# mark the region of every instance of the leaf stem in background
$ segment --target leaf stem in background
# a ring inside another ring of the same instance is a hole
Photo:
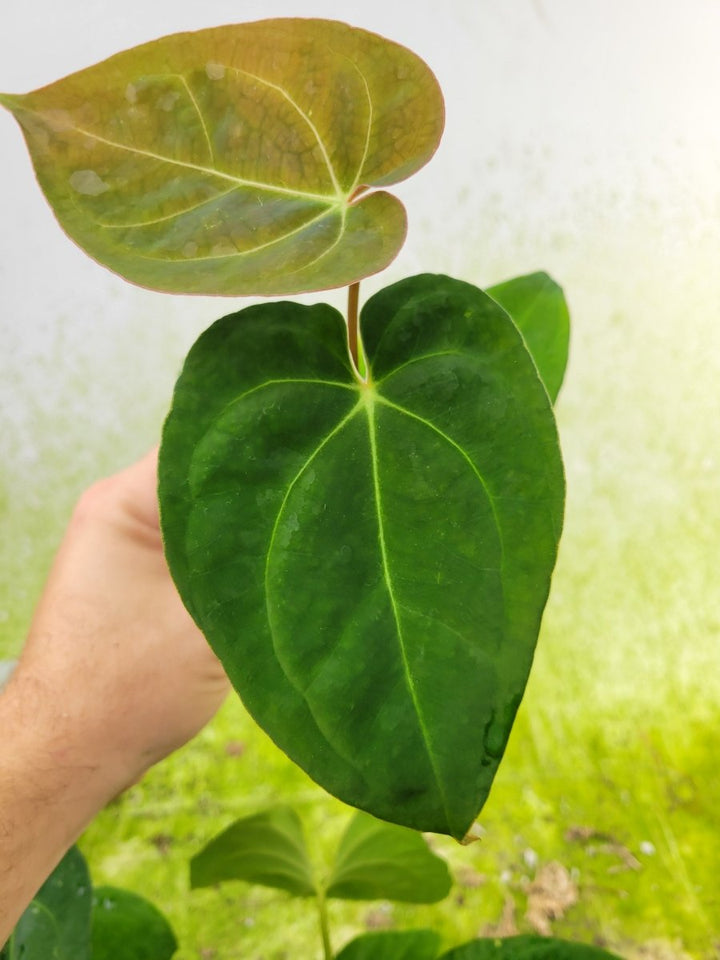
[[[321,935],[322,939],[324,960],[333,960],[333,953],[330,939],[326,898],[324,890],[318,890],[316,897],[318,908]]]
[[[359,281],[350,285],[348,289],[348,309],[347,313],[348,343],[349,352],[356,371],[359,373],[358,340],[358,316],[359,294]]]

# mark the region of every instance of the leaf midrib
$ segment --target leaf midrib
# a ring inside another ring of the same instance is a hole
[[[451,824],[448,801],[425,720],[413,679],[409,667],[401,620],[390,570],[384,531],[384,523],[378,461],[374,403],[375,398],[379,399],[376,393],[372,398],[368,393],[368,399],[365,405],[367,413],[374,489],[378,529],[378,538],[381,554],[383,573],[396,627],[398,641],[406,684],[412,701],[421,735],[440,796],[447,825]]]
[[[73,124],[69,128],[77,133],[110,147],[160,162],[176,166],[233,183],[238,188],[251,188],[293,197],[299,197],[334,205],[346,202],[347,198],[343,195],[335,194],[320,194],[244,178],[210,167],[171,157],[164,156],[153,151],[135,147],[112,140],[94,132]],[[42,112],[29,111],[42,117]]]

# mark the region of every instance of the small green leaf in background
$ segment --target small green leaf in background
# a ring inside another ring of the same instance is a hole
[[[91,884],[86,862],[79,850],[73,846],[40,889],[18,922],[6,948],[8,960],[90,960]]]
[[[228,880],[240,880],[281,889],[300,897],[312,896],[317,892],[299,818],[293,809],[286,806],[279,806],[249,817],[238,820],[216,837],[191,860],[191,888],[210,886]]]
[[[412,52],[377,35],[334,21],[311,19],[278,19],[226,26],[168,36],[121,53],[25,96],[0,95],[23,129],[40,184],[62,227],[90,256],[134,283],[166,292],[238,295],[270,295],[343,286],[384,268],[394,258],[405,239],[406,219],[403,205],[385,190],[363,191],[400,182],[424,165],[434,153],[443,129],[444,110],[441,92],[431,70]]]
[[[15,931],[1,956],[10,960],[45,960],[49,958],[61,957],[69,959],[70,954],[63,954],[56,919],[44,906],[37,901],[33,901],[24,912],[21,923]],[[79,956],[84,960],[89,957],[89,943]]]
[[[185,362],[164,429],[159,471],[162,528],[168,562],[184,602],[215,650],[250,712],[282,749],[331,794],[384,820],[463,839],[488,795],[527,682],[563,522],[564,479],[553,409],[521,334],[504,309],[476,287],[447,277],[421,274],[382,290],[364,304],[361,326],[370,380],[360,383],[348,359],[345,321],[331,306],[276,302],[257,305],[220,320],[200,337]]]
[[[441,960],[621,960],[617,956],[597,947],[558,939],[532,935],[523,935],[504,939],[480,939],[456,948],[442,955]]]
[[[132,892],[107,886],[95,888],[93,895],[92,925],[91,930],[92,960],[171,960],[178,948],[176,938],[166,918],[157,908],[142,897]]]
[[[413,931],[386,931],[369,933],[356,938],[345,946],[337,956],[335,960],[436,960],[440,945],[440,936],[432,930],[415,930]]]
[[[489,288],[485,291],[508,312],[521,331],[550,397],[554,404],[561,387],[567,363],[569,346],[569,313],[562,289],[547,273],[537,272],[510,280]]]
[[[380,899],[414,903],[433,903],[445,898],[450,890],[452,882],[446,862],[432,852],[421,835],[414,830],[382,822],[361,811],[354,817],[339,844],[334,866],[327,885],[326,896],[332,898],[373,900]]]

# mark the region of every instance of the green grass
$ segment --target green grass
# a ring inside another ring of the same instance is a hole
[[[441,932],[448,946],[472,938],[499,917],[508,898],[516,901],[519,930],[531,929],[523,921],[527,884],[541,865],[558,860],[573,874],[579,889],[579,902],[552,926],[555,934],[588,942],[603,941],[627,956],[682,957],[682,949],[697,957],[713,957],[713,917],[720,915],[720,903],[715,882],[718,791],[712,728],[692,725],[681,740],[670,738],[660,725],[636,716],[637,735],[631,742],[617,738],[620,725],[572,725],[565,715],[538,702],[540,681],[533,683],[490,800],[483,813],[484,839],[465,849],[442,837],[432,840],[439,852],[447,856],[459,881],[446,903],[433,907],[331,904],[336,946],[373,923],[386,922],[400,928],[430,924]],[[296,804],[304,818],[310,841],[327,854],[347,820],[350,811],[318,790],[267,741],[233,700],[200,739],[158,768],[98,818],[82,841],[96,881],[123,885],[147,895],[167,912],[183,944],[178,960],[215,957],[223,960],[320,956],[315,917],[309,903],[239,883],[214,890],[189,892],[187,861],[208,839],[232,820],[281,799]],[[670,953],[639,953],[640,946],[663,940]],[[592,828],[593,836],[578,840],[578,828]]]

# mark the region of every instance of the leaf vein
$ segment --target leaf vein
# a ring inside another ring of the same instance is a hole
[[[152,226],[178,218],[180,218],[201,208],[217,200],[220,200],[225,197],[240,189],[239,185],[234,185],[226,190],[222,191],[181,210],[176,211],[167,215],[147,220],[124,223],[111,223],[95,220],[96,225],[105,229],[134,229]]]
[[[288,384],[307,384],[338,387],[355,392],[357,388],[354,384],[313,378],[284,378],[280,377],[260,382],[241,394],[235,396],[218,411],[214,418],[215,423],[222,419],[231,408],[253,394],[270,387]]]
[[[352,186],[349,192],[349,196],[352,196],[357,188],[360,184],[360,179],[366,163],[369,152],[373,121],[374,121],[374,106],[368,82],[364,74],[353,60],[346,58],[361,78],[367,98],[368,104],[368,121],[363,152]]]
[[[497,500],[502,498],[494,497],[478,468],[466,450],[451,437],[429,420],[398,404],[378,394],[377,401],[419,422],[434,432],[457,451],[465,460],[479,482],[490,505],[492,511],[501,551],[501,569],[504,569],[505,553],[501,525],[497,510]]]
[[[346,426],[362,407],[363,400],[359,400],[353,407],[320,442],[306,459],[289,484],[275,518],[267,549],[264,576],[264,589],[266,604],[266,615],[272,646],[276,659],[288,681],[304,701],[314,720],[315,715],[306,691],[286,670],[278,651],[276,635],[273,625],[270,604],[270,593],[269,578],[270,560],[285,507],[293,490],[303,474],[329,442]],[[352,759],[342,755],[328,739],[326,734],[322,731],[327,741],[338,754],[358,769]]]
[[[233,252],[206,255],[197,257],[183,257],[180,263],[222,260],[232,257],[244,257],[251,256],[300,234],[335,211],[325,210],[319,214],[295,228],[262,244],[243,250],[237,249]],[[336,238],[320,256],[315,258],[308,264],[303,264],[294,271],[285,271],[289,274],[307,268],[327,254],[338,244],[340,238]],[[143,255],[144,259],[156,260],[161,259],[173,262],[172,258],[156,258]]]
[[[286,271],[288,275],[309,269],[319,262],[325,257],[331,254],[341,242],[345,234],[346,216],[344,208],[341,212],[341,217],[336,237],[325,250],[308,262],[303,264],[292,271]],[[323,214],[327,215],[327,211]]]
[[[446,351],[440,351],[415,357],[395,367],[383,377],[375,382],[378,386],[408,367],[416,363],[427,360],[432,359],[448,357],[466,357],[462,351],[454,350],[448,350]],[[375,353],[379,348],[379,343]]]
[[[318,129],[309,116],[283,87],[264,78],[237,67],[230,67],[231,71],[248,77],[274,90],[284,97],[310,129],[316,140],[324,160],[338,200],[344,196],[326,147]]]
[[[293,490],[303,474],[324,448],[347,424],[356,414],[362,405],[362,401],[358,401],[355,405],[331,431],[325,435],[308,457],[304,461],[288,485],[282,502],[278,510],[268,544],[264,577],[265,595],[268,601],[267,612],[269,624],[272,621],[269,607],[269,568],[270,558],[275,542],[281,518],[289,498]],[[272,628],[273,638],[273,646],[275,640]]]
[[[200,121],[208,148],[211,164],[215,165],[215,157],[214,150],[208,127],[205,120],[204,116],[196,97],[186,77],[181,74],[177,75],[183,84],[194,107]]]

